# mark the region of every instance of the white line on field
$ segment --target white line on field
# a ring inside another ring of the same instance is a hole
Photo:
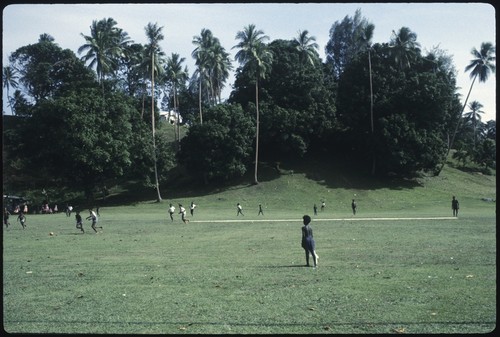
[[[345,218],[323,219],[313,219],[316,221],[388,221],[411,220],[457,220],[457,217],[417,217],[389,218]],[[192,220],[189,222],[198,223],[212,223],[216,222],[220,223],[239,222],[302,222],[302,219],[247,219],[239,219],[229,220],[225,219],[223,220]]]

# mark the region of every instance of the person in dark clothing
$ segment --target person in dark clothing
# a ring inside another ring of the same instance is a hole
[[[259,204],[259,210],[258,215],[262,215],[260,214],[264,215],[262,208],[262,206],[263,205]]]
[[[453,195],[452,200],[452,206],[453,216],[457,217],[458,216],[459,206],[459,201]]]
[[[77,211],[75,215],[76,224],[76,228],[81,230],[84,233],[82,218],[79,211]]]
[[[190,209],[190,213],[192,217],[194,214],[194,209],[196,208],[196,204],[193,203],[195,202],[191,202]]]
[[[352,202],[351,204],[353,215],[357,214],[356,213],[357,205],[354,198],[353,200],[352,198]]]
[[[309,255],[311,254],[313,259],[314,267],[317,267],[319,257],[316,253],[315,248],[315,240],[314,240],[312,227],[309,225],[311,221],[311,217],[307,215],[303,216],[302,236],[301,247],[305,250],[306,258],[306,265],[310,267],[309,260]]]
[[[316,204],[314,204],[313,209],[314,215],[317,215],[317,208]]]
[[[24,230],[26,227],[25,223],[26,221],[26,217],[23,212],[19,212],[21,213],[19,214],[17,219],[20,223]]]
[[[11,214],[7,209],[8,208],[4,208],[3,216],[3,220],[6,227],[7,228],[8,228],[10,224],[9,222],[9,218]]]

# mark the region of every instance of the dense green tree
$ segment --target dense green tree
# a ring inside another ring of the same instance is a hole
[[[239,105],[221,104],[206,109],[204,123],[196,123],[190,127],[188,133],[181,141],[181,150],[178,157],[179,162],[186,167],[191,176],[202,180],[206,183],[213,181],[224,181],[236,177],[241,177],[246,172],[252,149],[252,137],[254,127],[252,118],[247,115]]]
[[[368,72],[363,58],[358,58],[349,64],[340,80],[337,107],[340,121],[345,128],[343,146],[361,163],[367,164],[366,159],[371,151],[377,156],[377,171],[384,173],[392,172],[404,175],[410,175],[422,170],[434,170],[443,154],[445,127],[450,116],[450,109],[454,108],[450,103],[450,97],[454,97],[455,86],[450,84],[455,82],[450,73],[439,67],[432,65],[423,57],[419,56],[413,60],[413,67],[401,69],[393,63],[390,57],[391,46],[375,44],[372,62],[374,85],[377,89],[374,102],[375,132],[373,137],[368,137],[371,128],[368,122],[369,102]]]
[[[477,147],[474,152],[473,160],[485,168],[492,167],[490,168],[496,169],[496,142],[491,139],[482,139],[479,143]]]
[[[145,76],[143,69],[141,65],[144,54],[144,46],[137,43],[131,43],[123,47],[123,55],[119,60],[119,66],[117,74],[120,88],[130,96],[137,97],[144,94],[146,90],[143,89],[147,87],[147,82],[145,79],[149,76]]]
[[[61,49],[53,40],[48,38],[42,34],[39,39],[38,43],[28,45],[19,48],[9,56],[10,65],[18,71],[19,75],[19,89],[23,94],[27,95],[26,99],[30,102],[36,103],[52,97],[59,91],[70,86],[76,86],[86,82],[93,81],[95,77],[93,73],[85,70],[85,66],[70,49]]]
[[[485,137],[489,139],[496,140],[496,122],[495,120],[491,120],[487,122],[485,126]]]
[[[262,104],[262,141],[264,153],[269,158],[279,159],[280,156],[300,157],[307,152],[311,144],[320,144],[324,142],[325,136],[335,125],[335,110],[332,93],[326,87],[319,57],[316,53],[312,61],[304,63],[301,51],[297,50],[295,41],[275,40],[268,45],[274,56],[270,74],[267,78],[262,80],[263,87],[266,89],[261,100]]]
[[[232,48],[239,48],[239,51],[236,53],[235,58],[242,66],[246,67],[246,71],[255,79],[255,99],[256,121],[255,152],[254,184],[258,184],[258,167],[259,145],[259,131],[260,125],[259,102],[259,87],[258,83],[261,78],[266,78],[272,64],[273,56],[265,43],[269,38],[262,30],[257,30],[254,24],[250,24],[236,34],[236,38],[240,42]]]
[[[366,28],[369,23],[362,15],[360,9],[357,9],[353,17],[347,16],[346,15],[342,21],[336,21],[331,27],[329,33],[329,39],[325,48],[326,58],[326,63],[330,64],[335,79],[339,78],[350,61],[362,50],[366,49],[366,40],[360,39],[361,34]]]
[[[275,40],[267,45],[274,56],[268,77],[261,80],[261,89],[259,97],[261,116],[261,155],[266,160],[283,160],[290,157],[299,158],[309,150],[312,145],[324,147],[328,136],[336,125],[333,92],[325,81],[325,73],[317,53],[311,54],[313,62],[305,62],[304,55],[297,47],[297,40]],[[255,109],[253,89],[254,80],[245,69],[240,68],[236,75],[234,90],[229,101],[239,103],[248,111],[253,113]]]
[[[22,133],[23,137],[23,144],[22,155],[26,165],[36,169],[37,174],[46,177],[46,181],[57,185],[70,186],[83,190],[88,200],[91,201],[96,187],[104,184],[107,179],[120,177],[130,165],[131,126],[130,119],[135,112],[129,100],[122,95],[114,94],[103,99],[97,88],[83,87],[76,91],[69,91],[55,99],[45,100],[36,106],[32,116],[26,120]]]

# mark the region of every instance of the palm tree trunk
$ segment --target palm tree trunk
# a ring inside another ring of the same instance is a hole
[[[154,170],[155,178],[155,182],[157,193],[157,202],[161,202],[162,198],[160,193],[158,176],[157,167],[156,146],[155,139],[155,119],[154,106],[155,108],[154,99],[154,53],[152,53],[152,75],[151,79],[152,87],[152,132],[153,150]]]
[[[449,141],[447,151],[439,170],[434,174],[438,177],[444,167],[445,164],[449,154],[454,142],[456,134],[458,130],[460,123],[462,119],[462,115],[466,106],[468,100],[475,81],[477,77],[477,73],[474,77],[472,82],[467,96],[464,104],[463,105],[460,115],[458,117],[457,123],[450,142]]]
[[[202,94],[201,95],[202,85],[202,77],[201,72],[200,70],[200,75],[199,92],[199,106],[200,124],[204,123],[203,122],[202,113],[202,104],[201,100]]]
[[[176,138],[177,146],[177,151],[179,151],[180,147],[180,136],[179,117],[177,101],[176,85],[174,83],[174,99],[173,97],[174,103],[174,112],[176,115],[176,123],[175,128],[176,132],[174,132]]]
[[[258,164],[259,144],[259,123],[260,123],[259,118],[259,114],[258,93],[258,79],[257,77],[256,84],[256,136],[255,157],[255,170],[254,183],[257,184],[259,183],[258,178]]]
[[[369,71],[370,89],[370,110],[371,126],[372,144],[374,140],[374,126],[373,105],[373,91],[372,78],[371,57],[370,50],[368,50]],[[376,164],[376,158],[374,150],[372,146],[372,167],[371,174],[375,176]]]

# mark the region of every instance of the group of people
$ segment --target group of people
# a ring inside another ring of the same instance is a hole
[[[312,227],[310,226],[311,218],[308,214],[303,216],[302,236],[301,247],[305,250],[306,262],[306,266],[310,266],[310,255],[313,260],[313,267],[316,268],[318,264],[319,257],[316,251],[316,245],[314,240]],[[453,216],[458,217],[459,206],[459,202],[454,195],[452,198],[451,205]],[[354,199],[352,199],[351,207],[354,215],[356,214],[357,205]],[[316,215],[316,205],[314,205],[314,211]]]
[[[179,203],[178,205],[180,210],[178,214],[181,214],[181,219],[185,224],[189,223],[189,219],[186,218],[187,213],[186,209]],[[173,215],[175,214],[175,206],[174,206],[170,203],[168,211],[171,221],[174,221]],[[197,206],[192,201],[189,208],[191,216],[194,216],[194,211]]]
[[[354,216],[356,213],[357,208],[357,204],[355,200],[355,199],[352,199],[351,206],[353,214]],[[317,209],[317,205],[315,203],[313,206],[313,212],[315,216],[318,215]],[[321,203],[321,211],[323,212],[325,209],[326,205],[325,201],[322,200]]]
[[[26,227],[26,216],[24,212],[19,210],[17,220],[21,225],[24,230]],[[5,225],[7,229],[10,225],[9,219],[11,214],[6,207],[5,209],[4,207],[3,217],[4,225]]]
[[[104,227],[100,226],[97,226],[98,220],[98,213],[92,209],[89,209],[89,216],[85,219],[92,221],[91,226],[95,233],[99,232],[97,231],[97,227],[98,228],[102,229]],[[76,211],[75,217],[76,223],[76,228],[80,230],[82,233],[86,233],[85,232],[83,228],[83,222],[81,214],[80,216],[80,211]]]

